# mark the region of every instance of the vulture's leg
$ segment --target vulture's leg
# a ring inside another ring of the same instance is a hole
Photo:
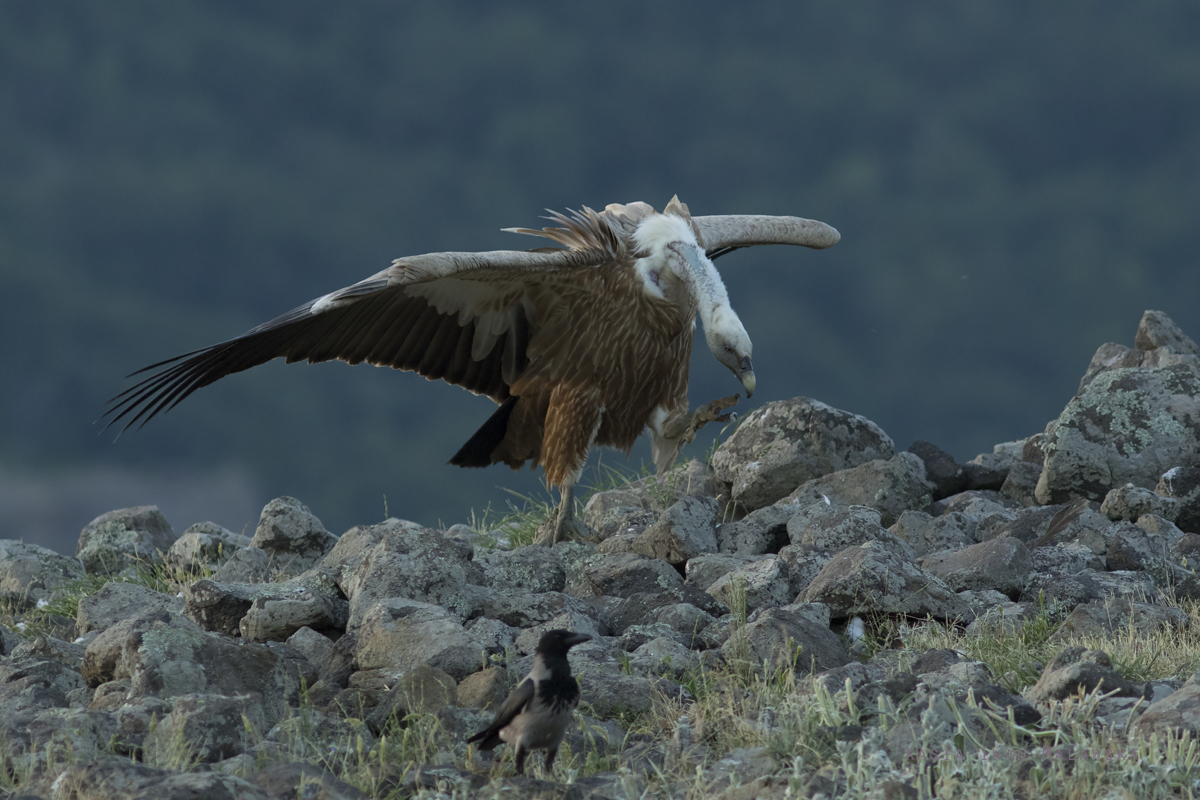
[[[574,489],[601,424],[603,409],[599,390],[593,387],[564,385],[553,389],[545,421],[543,441],[542,462],[549,483],[559,486],[561,497],[557,513],[539,528],[534,543],[552,545],[560,541],[595,538],[595,532],[574,515]]]

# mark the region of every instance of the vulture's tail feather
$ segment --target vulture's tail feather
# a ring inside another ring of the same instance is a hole
[[[449,464],[464,467],[487,467],[493,463],[492,454],[506,436],[509,419],[518,399],[516,396],[510,396],[488,419],[451,459]]]

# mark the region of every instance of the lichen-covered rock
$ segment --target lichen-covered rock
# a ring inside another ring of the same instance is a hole
[[[212,580],[222,583],[256,583],[268,581],[277,576],[279,572],[275,567],[271,556],[258,547],[248,546],[235,551],[213,574]]]
[[[1116,369],[1099,374],[1047,429],[1046,459],[1035,497],[1042,503],[1062,502],[1074,495],[1100,500],[1113,488],[1128,483],[1152,489],[1164,473],[1176,466],[1195,463],[1200,456],[1200,374],[1193,367],[1180,365],[1153,369]]]
[[[1108,655],[1104,652],[1083,647],[1070,647],[1063,651],[1047,665],[1036,684],[1024,693],[1026,698],[1036,705],[1052,700],[1062,700],[1080,691],[1090,692],[1100,687],[1104,693],[1115,692],[1116,696],[1136,697],[1143,696],[1148,685],[1129,682],[1115,670]]]
[[[805,674],[821,672],[847,664],[851,659],[838,638],[829,628],[813,621],[804,614],[768,608],[753,621],[747,624],[743,633],[731,637],[721,648],[726,660],[735,661],[749,655],[755,668],[771,670],[784,665]]]
[[[1014,464],[1010,469],[1000,489],[1000,495],[1027,507],[1037,505],[1036,489],[1042,473],[1042,467],[1040,463],[1021,461]]]
[[[251,781],[273,798],[313,798],[317,800],[368,800],[368,796],[353,786],[342,780],[329,770],[313,764],[294,762],[267,766],[250,776]],[[336,742],[329,747],[345,746],[344,742]],[[373,739],[368,732],[358,732],[360,736],[365,733],[369,741]]]
[[[695,555],[717,552],[717,539],[715,529],[719,503],[713,498],[685,496],[666,510],[634,542],[633,551],[646,557],[663,560],[672,565],[682,564]]]
[[[602,595],[622,597],[637,593],[652,593],[683,586],[683,578],[666,562],[632,553],[603,554],[587,559],[582,566],[580,583],[573,586],[568,583],[567,592],[577,596]]]
[[[164,557],[165,562],[179,569],[190,569],[201,567],[215,570],[231,558],[237,551],[251,545],[251,538],[243,535],[234,533],[212,522],[201,522],[190,526],[171,545]]]
[[[718,524],[716,528],[718,552],[742,556],[751,556],[778,552],[790,542],[786,524],[801,508],[797,504],[773,504],[752,512],[742,519]]]
[[[94,630],[104,630],[129,617],[162,610],[182,612],[183,602],[175,596],[161,593],[137,584],[122,582],[110,582],[97,592],[83,597],[77,605],[76,634],[82,635]]]
[[[932,484],[935,499],[939,499],[959,493],[967,488],[967,478],[962,465],[958,464],[952,455],[942,450],[932,443],[924,441],[916,441],[908,448],[908,452],[918,456],[923,461],[927,480]]]
[[[1164,497],[1149,489],[1128,483],[1109,490],[1102,503],[1100,511],[1114,521],[1119,520],[1135,521],[1144,514],[1151,514],[1173,521],[1179,513],[1179,502],[1172,498]]]
[[[374,605],[363,617],[355,656],[360,669],[387,669],[399,672],[409,671],[422,664],[433,666],[460,680],[480,668],[482,648],[453,616],[440,606],[402,598],[390,598]]]
[[[334,642],[328,637],[310,627],[302,627],[297,630],[286,640],[286,645],[300,652],[312,665],[320,667],[325,661],[333,650]]]
[[[217,772],[193,772],[183,773],[151,767],[125,758],[111,757],[97,760],[76,762],[65,769],[55,783],[60,789],[54,796],[78,800],[191,800],[197,798],[228,798],[232,800],[271,800],[271,796],[246,780]]]
[[[1193,737],[1200,733],[1200,683],[1194,676],[1179,689],[1160,700],[1153,702],[1133,723],[1130,728],[1131,735],[1147,739],[1155,735],[1165,738],[1190,733]]]
[[[577,675],[581,690],[581,707],[593,716],[606,719],[632,714],[646,713],[653,707],[655,700],[665,694],[669,697],[680,695],[680,686],[669,679],[626,674],[618,671],[607,672],[582,672]]]
[[[560,592],[545,592],[533,594],[499,591],[492,591],[479,594],[480,612],[482,617],[499,621],[510,627],[522,629],[541,624],[566,612],[589,613],[591,609],[581,600]]]
[[[664,590],[633,593],[617,601],[608,614],[602,615],[602,620],[608,627],[612,635],[619,636],[632,626],[650,624],[656,621],[660,609],[684,603],[693,606],[706,614],[714,617],[728,613],[728,608],[706,592],[694,586],[685,585]]]
[[[910,453],[901,453],[887,460],[877,459],[852,468],[839,471],[805,482],[785,498],[786,502],[806,505],[822,501],[828,501],[839,504],[868,506],[879,511],[882,525],[888,527],[906,510],[926,508],[932,501],[931,489],[925,480],[923,464],[918,457]]]
[[[1031,557],[1029,549],[1017,539],[1010,537],[1002,537],[954,551],[946,551],[925,557],[918,562],[921,568],[941,579],[954,591],[992,589],[1014,598],[1020,595],[1031,567]]]
[[[901,557],[887,543],[875,540],[856,547],[848,548],[834,555],[803,592],[800,599],[805,602],[820,602],[829,606],[834,618],[844,618],[860,612],[873,611],[949,620],[965,616],[969,608],[944,582]]]
[[[720,445],[713,457],[713,466],[718,478],[732,485],[732,499],[751,510],[772,504],[806,481],[876,459],[889,459],[894,453],[894,443],[878,426],[863,417],[835,409],[809,398],[799,397],[791,400],[772,402],[750,413],[730,438]]]
[[[1182,630],[1189,622],[1188,615],[1177,607],[1158,605],[1124,599],[1093,601],[1076,606],[1055,632],[1054,638],[1058,640],[1081,639],[1087,637],[1101,637],[1117,632],[1131,629],[1141,636],[1148,636],[1160,630]]]
[[[42,712],[52,708],[63,708],[69,705],[68,696],[72,691],[83,687],[84,681],[79,673],[56,661],[32,658],[12,659],[0,663],[0,720],[11,729],[19,730],[25,727]]]
[[[930,554],[962,549],[974,543],[974,539],[968,532],[977,528],[977,521],[968,518],[960,512],[951,512],[936,518],[922,511],[911,510],[903,512],[893,525],[888,528],[888,532],[907,543],[916,558]]]
[[[1188,467],[1174,467],[1162,475],[1155,488],[1157,494],[1177,502],[1177,508],[1173,521],[1183,532],[1200,533],[1200,467],[1190,466]]]
[[[719,601],[732,608],[741,602],[748,612],[764,607],[787,605],[793,598],[790,574],[787,563],[778,556],[768,555],[759,557],[723,575],[707,588],[708,593]]]
[[[323,525],[308,508],[297,499],[285,496],[272,500],[264,507],[250,545],[261,549],[272,558],[273,566],[286,574],[297,575],[320,561],[333,548],[338,538],[327,531]]]
[[[1115,369],[1130,368],[1151,368],[1184,365],[1200,370],[1200,348],[1164,312],[1148,310],[1143,315],[1135,335],[1135,345],[1133,349],[1120,344],[1106,343],[1098,348],[1082,378],[1076,395],[1081,395],[1097,376]]]
[[[264,592],[255,597],[239,622],[239,631],[243,639],[250,641],[284,641],[300,629],[306,627],[322,630],[345,629],[349,611],[348,602],[329,593],[302,586],[286,586],[274,591]]]
[[[503,703],[512,687],[508,671],[497,667],[488,667],[466,677],[459,682],[456,689],[457,702],[462,706],[494,711]]]
[[[30,603],[49,599],[55,591],[61,589],[71,581],[83,576],[83,567],[78,559],[61,555],[45,547],[16,540],[0,540],[0,596],[15,601],[26,599]]]
[[[187,694],[175,697],[171,712],[159,722],[145,740],[145,753],[153,761],[169,761],[180,756],[181,743],[186,743],[187,751],[202,763],[212,763],[235,755],[246,749],[248,733],[243,718],[256,727],[259,735],[266,732],[261,714],[261,704],[249,696],[230,696],[214,694]]]
[[[89,685],[98,686],[106,681],[129,680],[132,697],[149,696],[165,698],[188,694],[250,695],[259,706],[265,726],[273,725],[298,700],[301,675],[295,663],[283,652],[264,645],[238,642],[203,630],[182,615],[158,610],[145,616],[126,619],[104,631],[89,643],[84,657],[83,674]]]
[[[510,551],[495,550],[484,554],[476,559],[483,571],[486,584],[496,589],[515,590],[532,593],[549,592],[561,592],[565,586],[566,576],[560,555],[551,548],[539,547],[525,547]]]
[[[328,569],[346,597],[350,599],[349,629],[357,628],[366,612],[380,601],[389,598],[405,598],[441,606],[463,621],[476,609],[475,592],[469,587],[482,579],[482,573],[456,545],[438,532],[410,522],[392,519],[376,525],[356,527],[345,533],[321,563]]]
[[[786,526],[792,544],[818,548],[833,552],[875,540],[886,540],[912,559],[912,552],[905,543],[899,540],[882,527],[880,513],[876,510],[865,506],[831,507],[824,503],[817,503],[792,517]]]
[[[114,574],[140,563],[150,565],[162,562],[162,554],[169,550],[177,536],[157,506],[140,506],[112,511],[98,517],[82,529],[78,542],[76,555],[87,573],[101,575]]]
[[[373,710],[367,721],[373,731],[382,731],[390,720],[402,721],[411,713],[433,713],[443,708],[457,704],[457,680],[442,670],[427,664],[420,664],[405,672],[390,688]]]

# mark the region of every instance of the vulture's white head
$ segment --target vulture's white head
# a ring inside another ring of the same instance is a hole
[[[699,311],[709,349],[717,360],[731,370],[745,388],[748,398],[753,394],[756,384],[752,361],[752,343],[736,312],[731,307],[726,289],[715,267],[697,240],[690,220],[670,211],[670,205],[666,212],[645,217],[639,224],[634,236],[638,249],[646,255],[638,261],[637,269],[647,292],[663,297],[658,287],[657,270],[670,269],[695,289],[699,303]]]

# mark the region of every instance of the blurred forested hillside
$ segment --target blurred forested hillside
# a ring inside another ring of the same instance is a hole
[[[770,213],[816,217],[839,228],[844,241],[828,252],[775,248],[739,252],[717,262],[754,343],[759,389],[752,404],[803,394],[874,419],[903,447],[927,438],[963,459],[1041,429],[1068,401],[1091,354],[1102,341],[1130,342],[1143,309],[1160,308],[1200,338],[1200,47],[1200,5],[1190,2],[993,3],[795,2],[586,3],[210,2],[13,0],[0,6],[0,535],[64,546],[92,516],[122,504],[160,503],[177,529],[206,517],[240,531],[272,495],[301,497],[335,532],[390,514],[447,525],[508,497],[500,487],[539,492],[541,472],[461,471],[444,463],[494,407],[463,390],[372,367],[268,365],[211,385],[138,433],[98,436],[93,422],[132,369],[229,337],[318,295],[372,274],[403,254],[532,246],[498,228],[538,223],[543,210],[644,200],[660,208],[675,192],[697,213]],[[693,403],[734,392],[737,382],[701,347],[693,361]]]

